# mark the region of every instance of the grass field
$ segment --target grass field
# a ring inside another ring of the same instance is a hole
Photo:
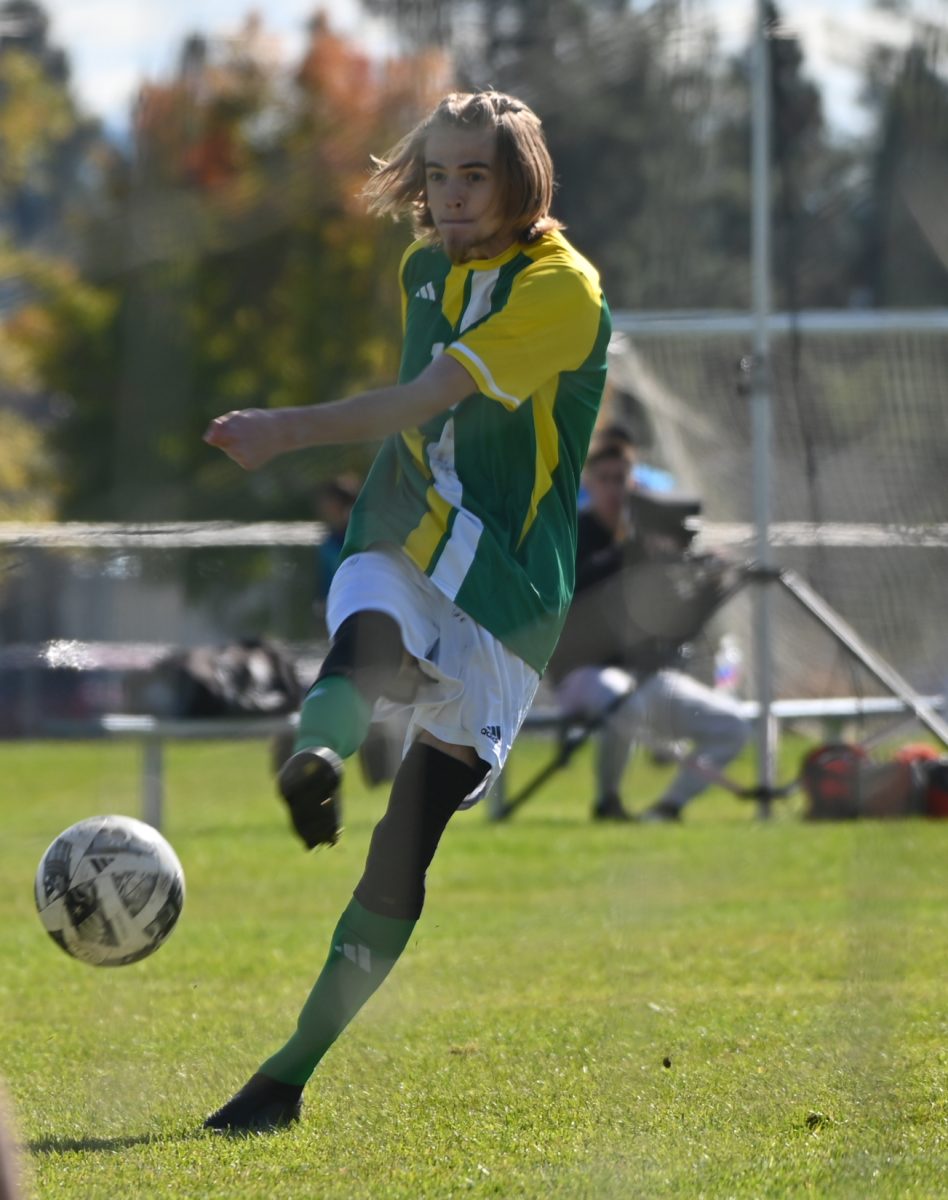
[[[325,1059],[310,1087],[302,1125],[272,1137],[223,1139],[199,1132],[200,1123],[289,1032],[357,875],[386,793],[349,787],[345,838],[332,850],[307,856],[294,844],[271,792],[262,745],[187,745],[170,751],[168,834],[185,866],[189,893],[180,926],[154,959],[119,970],[93,969],[70,960],[45,936],[33,910],[32,877],[41,852],[62,827],[95,812],[138,812],[136,751],[120,745],[0,745],[0,963],[0,1066],[15,1105],[31,1196],[83,1200],[120,1197],[590,1197],[948,1197],[948,822],[807,826],[789,801],[768,824],[722,792],[699,799],[685,826],[597,827],[587,820],[589,761],[582,756],[509,825],[492,826],[479,809],[456,818],[430,875],[427,911],[397,971]],[[634,765],[628,780],[635,807],[656,798],[660,772]],[[513,780],[538,765],[549,749],[541,743],[517,748]],[[788,744],[786,769],[796,764],[800,747]]]

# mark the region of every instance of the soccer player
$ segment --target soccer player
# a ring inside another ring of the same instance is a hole
[[[346,760],[364,739],[375,702],[383,697],[412,706],[409,734],[385,815],[373,832],[365,869],[331,939],[329,955],[289,1040],[204,1126],[217,1130],[274,1129],[299,1118],[302,1088],[331,1044],[385,978],[406,945],[423,908],[426,872],[451,815],[479,800],[499,774],[556,642],[573,591],[578,481],[603,389],[610,320],[596,271],[568,242],[550,211],[554,172],[539,120],[525,104],[505,94],[451,94],[379,163],[365,191],[377,213],[412,217],[417,237],[400,264],[404,342],[399,383],[316,407],[231,412],[211,422],[205,439],[250,470],[289,450],[385,437],[353,511],[341,562],[330,591],[327,617],[333,644],[301,711],[296,751],[278,780],[295,829],[308,846],[336,840],[336,794]]]

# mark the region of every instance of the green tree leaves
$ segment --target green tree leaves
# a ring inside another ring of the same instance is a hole
[[[71,411],[54,436],[63,469],[62,515],[124,520],[310,516],[320,469],[318,456],[299,456],[250,478],[201,441],[208,420],[234,407],[316,404],[396,375],[399,307],[394,268],[410,234],[368,217],[357,197],[372,162],[433,99],[413,74],[411,59],[392,67],[367,60],[359,48],[316,20],[301,62],[288,66],[277,56],[260,22],[250,19],[239,37],[221,45],[188,39],[173,78],[144,85],[136,111],[132,151],[110,174],[110,201],[86,213],[81,238],[82,286],[41,288],[44,338],[16,337],[33,354],[38,377],[70,397]],[[370,451],[357,449],[325,458],[327,472],[365,462]]]

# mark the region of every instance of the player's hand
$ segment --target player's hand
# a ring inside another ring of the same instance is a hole
[[[247,409],[232,411],[212,420],[203,436],[205,442],[220,449],[245,470],[257,470],[287,449],[282,434],[281,412],[277,410]]]

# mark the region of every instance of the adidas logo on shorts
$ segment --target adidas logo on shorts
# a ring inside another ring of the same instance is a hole
[[[500,743],[502,736],[501,726],[497,725],[485,725],[481,730],[481,735],[486,737],[495,745]]]

